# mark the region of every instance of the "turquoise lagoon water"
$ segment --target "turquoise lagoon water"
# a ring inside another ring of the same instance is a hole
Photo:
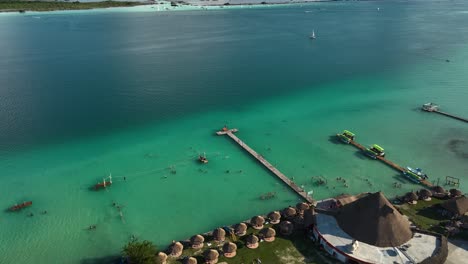
[[[214,132],[225,124],[239,128],[238,136],[319,199],[340,194],[382,190],[389,196],[420,188],[381,163],[365,158],[351,146],[335,143],[330,137],[344,129],[352,130],[363,145],[378,143],[385,148],[389,159],[402,165],[424,168],[431,180],[443,182],[446,175],[462,178],[462,191],[468,191],[468,125],[445,117],[418,111],[423,102],[436,101],[448,112],[468,117],[467,61],[468,5],[461,1],[447,3],[417,1],[413,2],[384,2],[322,3],[266,9],[183,12],[157,14],[145,12],[110,13],[75,13],[0,17],[0,110],[0,207],[6,209],[14,203],[32,199],[34,206],[18,213],[2,212],[0,216],[0,263],[103,263],[133,236],[150,240],[163,247],[173,239],[179,239],[297,203],[299,199],[229,139],[215,136]],[[106,191],[94,192],[88,188],[111,172],[115,183]],[[205,151],[210,161],[206,166],[196,162],[196,155]],[[258,198],[266,192],[276,192],[278,197],[266,201]],[[326,187],[315,184],[318,175],[328,180]],[[313,28],[319,37],[313,42],[307,38]],[[349,188],[337,181],[337,177],[346,178]],[[123,206],[121,217],[113,202]],[[92,232],[85,230],[90,224],[98,227]],[[395,181],[402,184],[401,189],[392,188]]]

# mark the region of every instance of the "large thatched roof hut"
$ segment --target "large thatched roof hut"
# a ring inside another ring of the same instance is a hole
[[[274,229],[270,228],[265,228],[261,230],[260,233],[263,237],[263,239],[267,242],[271,242],[275,240],[276,232]]]
[[[250,235],[246,238],[246,246],[251,249],[253,249],[257,248],[259,244],[258,243],[259,240],[258,237],[252,234]]]
[[[444,188],[440,186],[434,186],[432,189],[432,190],[434,193],[445,194],[446,192]]]
[[[421,189],[418,194],[419,194],[419,198],[423,200],[427,200],[428,198],[432,197],[432,192],[430,190],[426,189]]]
[[[235,256],[236,255],[237,245],[231,242],[226,242],[223,246],[223,255],[228,258],[231,258]]]
[[[221,228],[218,228],[213,231],[213,238],[215,242],[223,242],[225,239],[225,234],[226,234],[225,230]]]
[[[157,259],[157,263],[162,264],[166,264],[167,258],[168,258],[167,254],[163,252],[160,252],[157,254],[156,261]]]
[[[191,247],[195,249],[199,249],[203,247],[204,245],[204,237],[200,235],[195,235],[191,237],[190,240]]]
[[[450,196],[453,197],[457,197],[462,195],[462,192],[460,190],[456,189],[450,189],[449,192],[450,192]]]
[[[405,196],[404,198],[406,202],[413,203],[417,203],[418,197],[416,193],[414,192],[408,192]]]
[[[239,223],[234,226],[235,235],[240,236],[244,236],[246,233],[247,229],[247,225],[244,223]]]
[[[197,259],[193,257],[187,257],[189,258],[185,258],[183,262],[185,264],[197,264]]]
[[[285,219],[286,218],[290,218],[294,217],[297,213],[297,210],[293,207],[289,207],[285,208],[282,212],[282,213]]]
[[[280,229],[280,233],[283,235],[291,235],[294,229],[294,228],[293,224],[289,221],[282,221],[279,226]]]
[[[301,214],[310,207],[309,204],[302,202],[298,203],[297,202],[296,209],[297,207],[297,211],[300,215]]]
[[[251,220],[250,222],[253,228],[258,230],[263,228],[264,222],[265,224],[265,219],[261,216],[254,216]]]
[[[408,220],[400,214],[384,196],[381,192],[376,192],[344,206],[338,211],[335,217],[340,228],[356,240],[364,242],[368,244],[380,247],[394,247],[399,246],[412,238],[412,233]]]
[[[211,249],[207,249],[203,254],[205,261],[205,263],[210,264],[216,264],[218,261],[219,254],[218,251]]]
[[[171,257],[175,257],[175,258],[179,257],[182,253],[183,249],[183,245],[179,242],[174,242],[169,248],[169,256]]]
[[[447,201],[442,204],[442,207],[449,211],[454,215],[459,216],[463,215],[468,212],[468,198],[464,196],[460,196],[462,197],[456,197],[451,199]]]
[[[274,212],[270,212],[267,217],[268,217],[268,220],[269,218],[271,224],[277,224],[279,223],[281,218],[281,214],[277,211],[272,211]]]

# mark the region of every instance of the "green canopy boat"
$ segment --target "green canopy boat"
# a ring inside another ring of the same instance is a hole
[[[378,156],[383,157],[385,156],[385,153],[383,148],[376,144],[375,144],[365,150],[365,154],[374,159],[376,159]]]
[[[349,144],[355,138],[355,134],[347,130],[344,130],[343,133],[339,134],[337,134],[337,137],[343,142],[347,144]]]

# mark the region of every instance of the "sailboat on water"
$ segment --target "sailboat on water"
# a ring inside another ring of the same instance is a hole
[[[313,29],[311,36],[310,34],[310,39],[316,39],[315,31]]]

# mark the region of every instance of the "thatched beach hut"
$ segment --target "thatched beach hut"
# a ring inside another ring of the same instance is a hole
[[[195,249],[199,249],[203,247],[204,245],[204,237],[200,235],[195,235],[191,237],[190,240],[191,247]]]
[[[210,264],[216,264],[218,261],[219,254],[218,251],[211,249],[207,249],[203,254],[205,261],[205,263]]]
[[[250,235],[246,238],[246,246],[251,249],[259,248],[258,247],[259,243],[258,245],[259,240],[258,237],[252,234]]]
[[[163,252],[160,252],[157,254],[156,261],[157,259],[157,263],[162,264],[166,264],[167,258],[168,258],[167,254]]]
[[[289,221],[282,221],[279,226],[280,230],[280,233],[283,235],[291,235],[293,232],[294,228],[293,224]]]
[[[305,210],[309,209],[310,205],[309,207],[309,204],[302,202],[300,204],[299,202],[296,206],[298,215],[299,214],[303,214]]]
[[[449,192],[451,197],[458,197],[462,195],[462,192],[460,190],[456,189],[450,189]]]
[[[250,222],[253,228],[258,230],[262,229],[265,222],[265,219],[261,216],[254,216],[251,220]]]
[[[193,257],[187,257],[189,258],[185,258],[183,262],[185,264],[197,264],[197,259]]]
[[[272,211],[274,212],[270,212],[267,217],[268,217],[268,220],[269,218],[271,224],[277,224],[279,223],[281,218],[281,214],[277,211]]]
[[[244,236],[246,233],[247,229],[247,225],[244,223],[239,223],[234,226],[235,235],[240,236]]]
[[[385,198],[381,192],[376,192],[344,206],[336,213],[335,217],[340,228],[350,236],[359,241],[379,247],[394,247],[402,245],[412,238],[412,233],[409,221],[399,213],[397,209]]]
[[[454,216],[461,216],[468,212],[468,198],[464,196],[460,196],[462,197],[456,197],[449,200],[443,203],[442,206],[444,208],[448,211]]]
[[[237,245],[231,242],[226,242],[223,246],[223,255],[228,258],[231,258],[235,256],[236,255]]]
[[[284,209],[282,213],[284,218],[289,219],[287,218],[291,218],[295,216],[297,212],[295,208],[291,207],[288,207]]]
[[[447,195],[446,191],[443,187],[439,186],[435,186],[432,188],[433,196],[433,197],[442,198],[443,198]]]
[[[180,256],[182,253],[183,249],[183,245],[180,242],[176,242],[172,244],[169,249],[169,256],[172,257],[176,258]]]
[[[421,200],[430,201],[432,196],[432,192],[430,190],[426,189],[421,189],[418,194],[419,194],[419,197]]]
[[[271,242],[275,240],[276,232],[274,229],[270,228],[265,228],[261,230],[260,233],[263,237],[263,239],[267,242]]]
[[[221,228],[218,228],[213,231],[213,238],[215,242],[223,242],[225,239],[225,234],[226,234],[225,230]]]
[[[405,201],[412,204],[416,204],[417,202],[418,197],[416,193],[412,192],[408,192],[405,196]]]

